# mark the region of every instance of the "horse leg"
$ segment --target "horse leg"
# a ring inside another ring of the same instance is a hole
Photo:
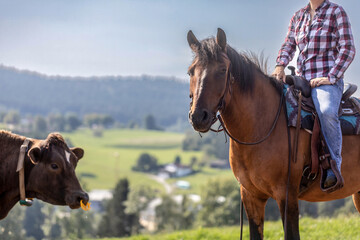
[[[360,192],[357,192],[352,195],[353,202],[355,206],[355,207],[360,214]]]
[[[280,199],[282,200],[277,200],[278,205],[281,213],[284,230],[285,235],[287,240],[300,240],[299,227],[299,214],[298,199],[296,194],[291,194],[290,190],[289,194],[287,210],[287,225],[285,230],[285,198]]]
[[[245,209],[249,223],[250,233],[250,240],[262,240],[263,238],[264,217],[265,215],[265,207],[267,200],[267,198],[259,198],[255,196],[244,188],[245,187],[241,186],[241,194],[242,200],[244,204]]]

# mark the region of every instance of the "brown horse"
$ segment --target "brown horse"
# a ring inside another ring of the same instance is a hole
[[[69,148],[60,134],[56,133],[52,133],[44,140],[31,139],[28,148],[24,163],[25,169],[25,189],[26,197],[40,199],[51,204],[60,205],[67,205],[72,209],[80,207],[80,202],[82,199],[85,205],[89,199],[88,194],[83,191],[75,174],[75,169],[79,160],[83,157],[84,151],[80,148]],[[11,208],[20,200],[19,179],[19,175],[16,171],[21,146],[26,138],[6,131],[0,131],[0,144],[1,148],[0,155],[0,220],[6,217]]]
[[[223,30],[218,29],[217,37],[206,39],[199,42],[190,30],[188,34],[188,42],[195,55],[193,62],[189,68],[191,105],[189,115],[190,121],[196,131],[207,132],[215,120],[216,112],[220,112],[226,128],[233,137],[244,142],[255,142],[261,139],[269,133],[279,108],[282,84],[265,74],[260,65],[258,60],[248,54],[239,53],[229,46],[226,41],[226,36]],[[231,138],[230,143],[230,162],[232,170],[236,178],[241,185],[241,194],[249,222],[250,232],[250,239],[263,239],[264,210],[267,200],[271,197],[277,201],[283,221],[287,218],[287,226],[285,230],[285,235],[289,239],[300,239],[298,200],[300,199],[312,202],[340,199],[353,195],[354,204],[359,211],[360,207],[359,193],[360,187],[360,136],[343,136],[343,159],[342,168],[345,184],[342,189],[329,194],[320,190],[320,176],[309,189],[300,195],[299,188],[304,166],[310,162],[310,134],[305,131],[300,131],[298,149],[297,162],[291,164],[291,176],[289,184],[287,216],[285,219],[285,210],[289,152],[286,116],[282,107],[280,116],[270,136],[263,142],[250,146],[239,144]],[[295,136],[294,129],[291,129],[291,136]]]

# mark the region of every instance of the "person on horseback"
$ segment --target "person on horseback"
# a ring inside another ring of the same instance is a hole
[[[327,0],[310,0],[309,4],[295,13],[291,19],[287,35],[278,55],[275,69],[272,75],[277,79],[285,82],[285,74],[284,69],[293,58],[297,47],[299,50],[299,55],[297,60],[298,74],[302,77],[309,81],[312,88],[312,97],[320,122],[322,131],[332,159],[336,162],[336,175],[330,168],[327,172],[327,176],[324,182],[324,189],[332,187],[339,181],[343,183],[341,172],[341,161],[342,135],[338,113],[344,86],[343,76],[346,70],[352,62],[355,55],[355,50],[353,37],[350,23],[346,13],[342,7]]]

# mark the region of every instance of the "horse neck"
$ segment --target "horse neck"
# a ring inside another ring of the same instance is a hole
[[[253,90],[246,93],[241,90],[236,80],[233,84],[231,96],[228,96],[228,103],[225,109],[222,113],[223,119],[226,127],[232,135],[242,141],[251,142],[258,140],[267,134],[275,118],[279,106],[280,96],[275,88],[267,77],[257,71],[254,76],[254,86]]]

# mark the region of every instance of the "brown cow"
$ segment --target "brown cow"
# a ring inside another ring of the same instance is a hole
[[[31,139],[28,148],[24,163],[25,171],[25,181],[26,197],[31,198],[37,198],[54,205],[67,205],[73,209],[79,208],[81,199],[86,204],[89,199],[88,195],[83,191],[75,174],[75,170],[78,160],[82,158],[84,153],[83,149],[79,148],[69,148],[66,144],[62,136],[58,133],[52,133],[44,140]],[[0,131],[0,219],[5,218],[13,206],[20,200],[19,181],[19,175],[16,171],[21,146],[26,138],[6,131]]]

